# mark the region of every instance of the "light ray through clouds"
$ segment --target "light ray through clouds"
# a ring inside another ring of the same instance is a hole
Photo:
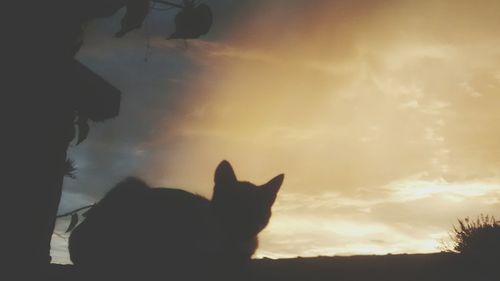
[[[150,38],[158,60],[172,59],[172,52],[181,57],[176,62],[180,65],[188,64],[197,71],[193,77],[184,76],[182,86],[174,87],[175,99],[148,97],[159,113],[155,123],[140,123],[149,132],[138,137],[137,145],[147,153],[133,171],[155,185],[181,187],[207,196],[211,195],[213,169],[221,159],[231,160],[239,178],[260,184],[284,171],[286,179],[277,201],[271,223],[261,236],[261,246],[256,256],[282,257],[345,254],[367,254],[435,252],[457,218],[485,213],[494,215],[500,213],[500,110],[500,52],[498,48],[500,35],[500,1],[482,1],[480,6],[470,1],[325,1],[255,1],[245,15],[234,22],[227,37],[212,41],[191,41],[187,51],[179,52],[178,46],[159,38]],[[149,90],[163,94],[171,89],[160,83]],[[179,78],[173,73],[167,72],[164,79]],[[162,101],[168,114],[160,115]],[[87,60],[95,57],[92,52],[87,52]]]

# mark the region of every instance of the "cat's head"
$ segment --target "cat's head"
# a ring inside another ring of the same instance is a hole
[[[218,219],[226,226],[228,231],[240,238],[253,238],[267,225],[271,216],[271,208],[276,199],[277,194],[283,182],[284,178],[283,174],[278,175],[265,184],[260,186],[244,181],[238,181],[234,171],[229,162],[224,160],[217,167],[214,178],[215,184],[212,200],[212,206],[217,215]]]

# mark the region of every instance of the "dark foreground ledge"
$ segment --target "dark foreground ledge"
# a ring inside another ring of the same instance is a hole
[[[298,258],[286,259],[255,259],[250,263],[248,280],[255,281],[367,281],[488,281],[500,280],[500,260],[479,263],[476,259],[467,259],[455,254],[436,253],[431,254],[368,256]],[[66,281],[79,280],[80,273],[73,265],[60,265],[52,264],[50,271],[50,280],[62,280]]]
[[[442,253],[434,254],[411,254],[372,256],[328,257],[301,258],[270,260],[271,259],[254,260],[251,266],[252,278],[256,281],[355,281],[464,281],[489,281],[500,280],[499,260],[480,262],[476,259],[465,258],[457,254]]]

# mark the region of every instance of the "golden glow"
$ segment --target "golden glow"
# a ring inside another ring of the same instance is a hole
[[[166,186],[183,186],[208,196],[211,190],[213,169],[220,160],[227,159],[232,162],[239,177],[260,184],[282,171],[286,174],[285,184],[278,199],[271,225],[264,231],[258,256],[295,256],[368,253],[425,252],[435,251],[457,217],[499,212],[500,116],[500,52],[498,48],[500,41],[500,2],[496,1],[448,1],[315,1],[314,5],[299,5],[300,1],[267,1],[254,12],[252,20],[241,22],[234,36],[220,43],[192,42],[186,54],[205,69],[184,92],[176,117],[165,120],[149,145],[169,147],[168,157],[153,165],[149,177]],[[154,40],[156,48],[172,48],[163,41]]]
[[[218,44],[194,43],[189,55],[204,65],[205,71],[186,92],[199,93],[183,100],[178,119],[164,121],[162,138],[151,145],[174,145],[173,151],[152,177],[167,185],[178,184],[209,196],[211,173],[218,161],[225,158],[232,161],[240,178],[261,183],[279,172],[285,172],[286,178],[271,224],[263,234],[258,256],[282,256],[354,253],[423,252],[435,251],[457,217],[498,211],[500,153],[492,153],[498,145],[499,112],[493,103],[500,104],[500,84],[499,17],[492,15],[492,10],[500,11],[497,1],[484,1],[483,6],[464,1],[396,1],[319,1],[315,4],[281,10],[278,2],[264,4],[255,14],[259,19],[242,23],[238,30],[241,35]]]

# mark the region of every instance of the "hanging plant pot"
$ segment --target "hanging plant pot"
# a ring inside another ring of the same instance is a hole
[[[82,113],[91,120],[95,122],[101,122],[115,117],[119,114],[121,97],[121,92],[108,82],[77,60],[73,60],[72,70],[74,82],[71,84],[75,86],[72,90],[75,94],[75,108],[78,112]],[[82,125],[85,126],[86,123],[82,123],[78,125]],[[82,122],[87,120],[80,119]]]

